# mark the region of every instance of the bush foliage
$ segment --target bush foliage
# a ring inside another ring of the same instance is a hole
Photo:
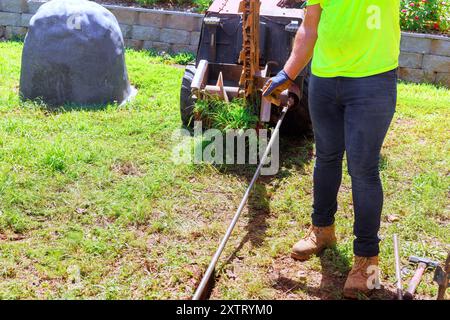
[[[409,0],[401,0],[401,26],[403,31],[426,32],[434,32],[447,33],[449,32],[450,18],[450,7],[449,2],[440,0],[417,0],[413,1]]]
[[[195,11],[200,12],[205,12],[212,2],[212,0],[157,0],[136,0],[134,1],[143,6],[153,6],[159,4],[169,4],[175,6],[192,6]]]

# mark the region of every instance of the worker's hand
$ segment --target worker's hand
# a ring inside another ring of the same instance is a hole
[[[278,74],[267,81],[264,85],[262,95],[268,100],[274,104],[279,106],[281,102],[279,98],[280,94],[291,86],[293,82],[284,70],[281,70]]]

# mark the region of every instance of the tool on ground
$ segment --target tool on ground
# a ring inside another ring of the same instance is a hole
[[[403,300],[403,290],[402,286],[401,269],[400,264],[399,245],[397,233],[393,235],[394,249],[395,263],[395,267],[397,282],[397,299],[399,300]]]
[[[410,263],[418,265],[416,270],[408,286],[408,288],[404,294],[403,298],[406,300],[413,300],[416,289],[420,282],[424,273],[428,269],[434,269],[438,266],[438,262],[433,261],[427,258],[421,257],[412,256],[408,259]]]
[[[214,274],[215,268],[228,240],[229,239],[236,224],[249,197],[250,193],[260,174],[261,170],[267,159],[273,144],[279,132],[280,127],[289,108],[291,103],[288,103],[282,110],[279,120],[273,132],[270,140],[253,177],[246,191],[234,216],[226,232],[203,277],[194,295],[193,300],[199,300],[206,299],[208,296],[213,284],[215,275]]]
[[[444,268],[438,266],[435,271],[433,280],[437,283],[439,287],[438,290],[437,300],[444,300],[445,298],[445,294],[447,290],[448,287],[450,287],[450,253],[449,251]]]

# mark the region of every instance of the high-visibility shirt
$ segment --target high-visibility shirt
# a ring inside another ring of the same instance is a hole
[[[314,54],[312,62],[312,74],[321,77],[363,77],[381,73],[397,68],[400,49],[400,39],[401,35],[399,22],[400,0],[309,0],[307,6],[319,5],[323,8],[318,28],[318,38],[314,50]]]

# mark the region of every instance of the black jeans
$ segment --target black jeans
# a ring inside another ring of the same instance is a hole
[[[360,78],[348,78],[344,77],[326,78],[311,76],[309,90],[309,105],[314,131],[316,146],[316,156],[314,172],[314,200],[312,222],[314,226],[331,226],[334,222],[334,216],[337,210],[337,194],[342,180],[342,161],[345,150],[347,156],[348,172],[351,177],[353,202],[355,218],[354,225],[354,255],[368,257],[379,255],[379,239],[378,234],[383,203],[383,192],[379,172],[380,151],[395,111],[397,95],[397,69],[378,75]]]

